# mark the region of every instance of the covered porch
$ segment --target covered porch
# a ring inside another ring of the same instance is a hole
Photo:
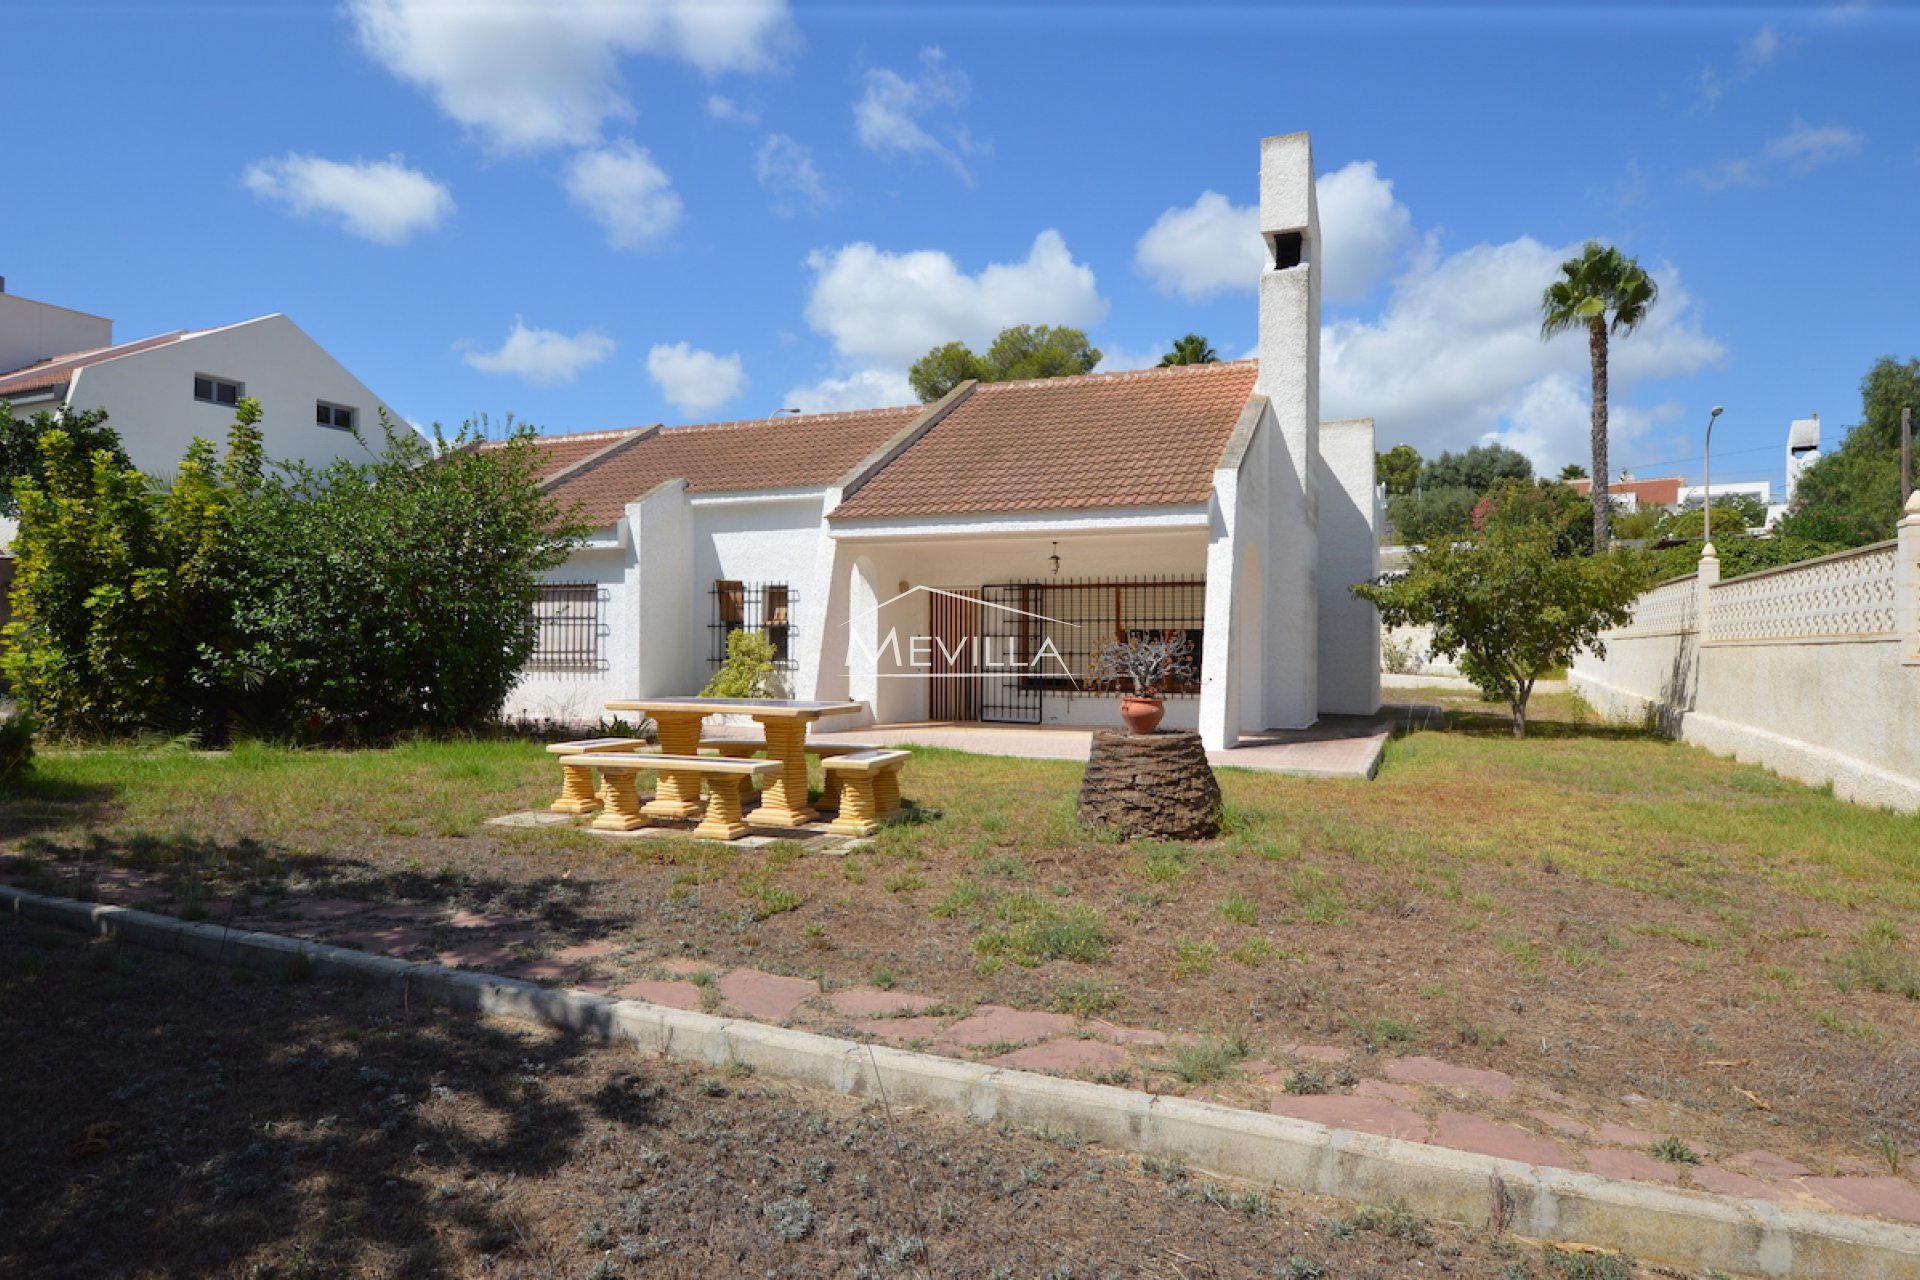
[[[955,529],[866,534],[835,530],[834,596],[814,669],[820,696],[843,696],[869,704],[876,725],[951,723],[1087,730],[1117,723],[1120,688],[1091,674],[1103,645],[1141,638],[1175,639],[1187,650],[1182,669],[1166,688],[1167,727],[1203,731],[1209,706],[1236,697],[1248,646],[1235,643],[1234,600],[1209,570],[1218,553],[1205,508],[1142,520],[1037,520],[1030,531]]]

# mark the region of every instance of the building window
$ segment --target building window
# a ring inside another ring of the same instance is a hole
[[[356,409],[319,400],[316,404],[316,421],[320,426],[349,431],[354,430],[356,423]]]
[[[735,631],[749,630],[763,632],[772,644],[775,664],[780,670],[790,670],[792,649],[791,590],[785,583],[748,583],[736,580],[716,580],[712,592],[713,607],[710,628],[710,666],[716,669],[725,661],[728,637]]]
[[[538,585],[534,605],[536,632],[535,649],[526,669],[543,672],[590,672],[605,669],[600,654],[604,629],[601,616],[605,592],[594,583],[547,583]]]
[[[244,394],[244,384],[209,375],[195,374],[193,380],[194,398],[199,401],[227,406],[235,406]]]

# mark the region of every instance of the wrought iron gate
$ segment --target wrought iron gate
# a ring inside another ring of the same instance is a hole
[[[979,590],[980,674],[979,716],[982,721],[1019,724],[1041,724],[1044,689],[1028,675],[1028,665],[1037,637],[1031,602],[1034,589],[1027,583],[984,585]]]

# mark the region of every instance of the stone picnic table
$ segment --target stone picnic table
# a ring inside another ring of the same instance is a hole
[[[824,716],[856,713],[866,709],[861,702],[683,696],[607,702],[608,710],[643,713],[656,723],[662,755],[697,756],[705,718],[723,714],[745,714],[763,727],[767,756],[783,766],[764,788],[760,806],[744,817],[751,826],[797,829],[817,816],[808,798],[806,742],[807,727]],[[641,809],[647,816],[693,820],[702,814],[699,775],[664,773],[660,773],[655,798]]]

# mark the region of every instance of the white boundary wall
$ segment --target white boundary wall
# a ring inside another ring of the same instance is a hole
[[[1606,635],[1607,658],[1583,654],[1570,672],[1570,683],[1609,717],[1633,719],[1652,716],[1665,731],[1688,742],[1813,783],[1830,783],[1842,798],[1905,811],[1920,811],[1920,573],[1920,493],[1910,501],[1896,540],[1720,583],[1717,557],[1703,556],[1700,574],[1664,583],[1642,597],[1628,626]]]

